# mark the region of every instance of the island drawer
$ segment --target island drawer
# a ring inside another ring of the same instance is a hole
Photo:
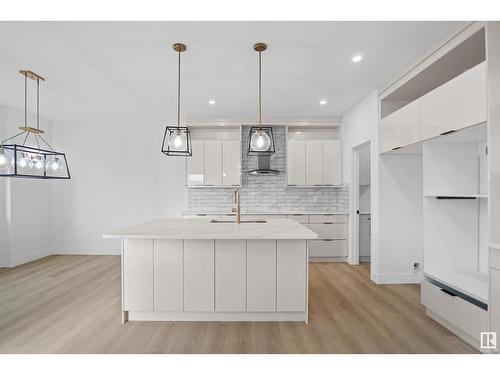
[[[338,214],[310,214],[309,217],[309,222],[312,223],[321,223],[325,222],[342,223],[346,223],[346,215]]]
[[[309,257],[343,257],[347,256],[346,241],[344,240],[308,240],[309,250]]]
[[[313,231],[317,233],[320,239],[346,239],[346,224],[342,223],[324,222],[326,223],[313,223],[309,224],[309,228]]]

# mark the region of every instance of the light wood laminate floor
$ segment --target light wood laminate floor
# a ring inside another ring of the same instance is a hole
[[[368,264],[354,267],[344,263],[310,263],[310,325],[299,323],[198,323],[132,322],[122,325],[120,310],[120,258],[116,256],[51,256],[14,268],[0,270],[0,353],[475,353],[473,348],[426,316],[424,308],[420,304],[420,288],[416,285],[376,285],[370,281]]]

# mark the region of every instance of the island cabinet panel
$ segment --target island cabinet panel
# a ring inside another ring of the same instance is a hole
[[[184,240],[184,311],[193,312],[200,311],[205,312],[214,311],[214,240]]]
[[[277,240],[277,311],[283,312],[302,311],[306,310],[307,260],[306,240]]]
[[[154,307],[155,311],[183,311],[183,240],[154,240]]]
[[[272,312],[276,311],[276,240],[247,240],[247,311],[252,312]]]
[[[216,311],[232,311],[237,312],[246,310],[246,240],[215,240],[215,297]]]
[[[123,260],[123,307],[125,311],[153,311],[153,240],[124,239]]]

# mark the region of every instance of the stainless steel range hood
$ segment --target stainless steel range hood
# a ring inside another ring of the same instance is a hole
[[[268,155],[261,155],[257,156],[257,167],[256,169],[245,172],[246,174],[255,175],[276,175],[281,173],[280,171],[276,170],[270,168],[270,156]]]

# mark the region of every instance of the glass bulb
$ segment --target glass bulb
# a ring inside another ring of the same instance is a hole
[[[9,168],[11,164],[11,158],[8,152],[2,148],[1,150],[0,148],[0,170],[4,171],[8,169],[10,169]]]
[[[34,167],[39,170],[43,169],[44,165],[44,164],[42,160],[41,156],[37,156],[34,160]]]
[[[18,164],[19,167],[24,169],[24,168],[28,167],[29,163],[29,159],[27,154],[23,153],[21,153],[21,158],[19,159]]]
[[[180,130],[176,130],[171,136],[171,141],[170,143],[172,148],[178,150],[182,148],[184,144],[182,132]]]
[[[258,130],[252,135],[251,140],[251,149],[255,151],[266,151],[269,149],[271,141],[269,135],[263,130]]]
[[[50,169],[53,171],[57,171],[59,168],[59,163],[60,165],[58,158],[55,158],[52,162],[50,166]]]

